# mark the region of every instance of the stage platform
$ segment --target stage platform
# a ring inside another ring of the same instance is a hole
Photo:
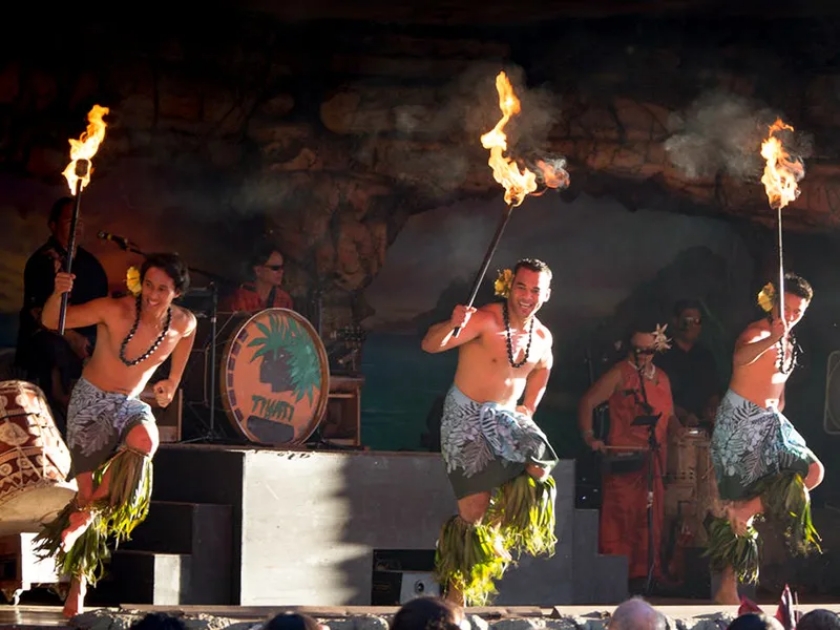
[[[156,605],[333,606],[396,604],[417,592],[432,593],[437,587],[431,577],[436,539],[441,525],[457,508],[439,454],[424,452],[384,452],[353,450],[280,449],[213,445],[164,444],[155,458],[153,501],[147,522],[138,527],[132,540],[115,553],[110,580],[103,581],[92,594],[91,604],[112,605],[125,602]],[[563,460],[554,471],[557,487],[557,552],[552,558],[525,558],[500,581],[496,605],[545,606],[622,601],[627,596],[627,560],[622,557],[597,554],[598,511],[574,509],[574,461]]]

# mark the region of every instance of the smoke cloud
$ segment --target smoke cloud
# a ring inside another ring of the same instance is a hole
[[[562,105],[560,97],[545,87],[528,87],[525,72],[520,66],[504,65],[493,71],[486,67],[474,69],[463,74],[452,88],[450,98],[454,106],[465,111],[462,130],[468,138],[474,138],[477,143],[480,136],[494,127],[500,118],[499,99],[495,84],[498,71],[502,70],[506,73],[521,104],[521,112],[512,118],[505,128],[509,146],[513,148],[513,154],[520,155],[534,151],[545,151],[549,133],[559,119]]]
[[[672,164],[692,179],[707,178],[723,173],[741,180],[759,181],[765,164],[760,154],[761,143],[767,136],[769,127],[778,117],[789,123],[782,114],[749,99],[723,92],[716,91],[700,96],[684,114],[673,114],[669,121],[669,127],[673,134],[664,144]],[[786,148],[803,159],[812,156],[813,139],[809,134],[797,131],[793,134],[786,134],[784,140]]]
[[[357,157],[362,164],[371,164],[371,156],[381,153],[379,136],[417,141],[421,145],[413,151],[393,151],[388,157],[387,171],[400,173],[399,179],[412,183],[424,194],[434,197],[448,193],[462,185],[471,174],[486,166],[487,150],[481,146],[480,137],[494,127],[502,115],[495,83],[499,71],[505,71],[521,104],[521,111],[505,127],[510,157],[523,159],[530,167],[537,157],[550,164],[561,164],[562,156],[547,154],[549,132],[557,122],[561,112],[560,97],[543,87],[527,87],[524,69],[516,65],[481,62],[473,65],[444,86],[420,95],[411,93],[422,102],[377,104],[394,112],[392,117],[382,117],[382,129],[372,129],[368,140],[359,147]],[[487,166],[488,181],[492,181],[492,176]],[[358,86],[364,94],[365,86]]]

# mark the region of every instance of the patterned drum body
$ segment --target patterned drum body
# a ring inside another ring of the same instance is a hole
[[[695,429],[688,432],[680,438],[668,445],[668,483],[666,487],[665,514],[668,522],[679,517],[691,538],[691,546],[704,546],[707,541],[707,534],[703,523],[708,513],[715,511],[716,487],[715,476],[710,455],[710,439],[706,433]]]
[[[36,385],[24,381],[2,381],[0,385],[0,534],[5,535],[34,530],[42,523],[55,517],[73,497],[76,491],[76,483],[66,481],[70,468],[70,454],[55,424],[43,393]]]

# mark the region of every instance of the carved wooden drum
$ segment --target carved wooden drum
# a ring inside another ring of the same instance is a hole
[[[701,483],[711,468],[710,450],[710,439],[706,433],[698,429],[689,429],[684,435],[669,446],[668,453],[668,476],[674,482],[696,484]]]
[[[715,476],[710,454],[710,439],[706,433],[698,429],[691,429],[668,446],[668,484],[666,488],[666,519],[681,518],[684,524],[690,531],[694,545],[702,546],[707,540],[707,534],[703,523],[708,512],[713,511],[717,493]]]
[[[312,435],[324,416],[329,395],[329,366],[326,350],[316,331],[304,317],[288,309],[272,308],[253,315],[232,332],[224,351],[219,376],[223,405],[233,425],[250,441],[272,445],[290,445],[303,443]]]
[[[70,454],[54,422],[43,392],[32,383],[14,380],[0,382],[0,533],[6,534],[30,531],[39,524],[55,517],[73,497],[76,491],[76,483],[66,481],[70,468]]]

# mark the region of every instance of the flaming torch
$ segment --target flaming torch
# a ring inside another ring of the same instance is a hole
[[[779,271],[779,285],[776,293],[780,317],[784,320],[784,277],[782,209],[799,196],[798,182],[804,177],[804,166],[800,158],[791,156],[784,147],[782,142],[776,134],[786,130],[793,132],[793,127],[784,123],[780,118],[769,129],[768,137],[762,142],[761,153],[766,163],[761,181],[764,185],[770,206],[777,210]],[[781,343],[784,352],[784,338]]]
[[[93,171],[91,160],[96,153],[105,135],[106,125],[102,118],[109,113],[109,109],[95,104],[87,116],[88,122],[86,131],[82,133],[79,140],[69,139],[71,161],[62,174],[67,181],[71,194],[75,196],[75,203],[71,221],[69,242],[65,268],[65,273],[72,273],[72,266],[76,244],[76,233],[80,207],[81,192],[90,181],[90,177]],[[65,329],[66,313],[69,295],[65,292],[62,297],[59,319],[59,334],[63,334]]]
[[[504,199],[507,205],[486,252],[480,269],[474,281],[468,304],[472,307],[491,260],[514,208],[520,205],[528,194],[535,192],[538,187],[538,178],[536,173],[526,168],[520,169],[517,163],[505,154],[508,150],[507,137],[503,130],[512,117],[520,113],[521,105],[506,74],[501,71],[496,78],[496,84],[502,116],[493,129],[480,137],[482,146],[490,151],[489,166],[492,168],[494,179],[505,188]],[[566,163],[561,160],[552,165],[545,161],[537,160],[537,168],[541,170],[540,179],[546,188],[566,187],[570,183],[568,174],[563,167]],[[461,329],[457,327],[453,332],[453,337],[458,337]]]

